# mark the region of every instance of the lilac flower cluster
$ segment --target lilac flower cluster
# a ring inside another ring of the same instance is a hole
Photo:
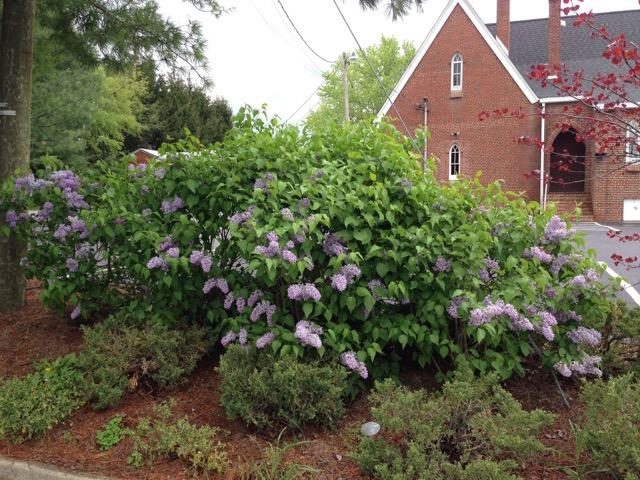
[[[257,322],[262,315],[266,316],[268,326],[272,326],[272,318],[276,310],[276,306],[272,304],[267,300],[263,300],[256,304],[252,311],[250,315],[250,319],[253,323]]]
[[[281,211],[281,216],[286,220],[290,221],[294,221],[294,215],[292,211],[288,208],[283,208]]]
[[[227,293],[224,299],[224,303],[223,305],[225,309],[225,310],[229,310],[233,306],[235,301],[234,294],[231,290],[229,293]]]
[[[544,251],[543,249],[537,246],[525,249],[524,254],[523,252],[523,257],[529,259],[536,258],[542,263],[548,264],[553,262],[553,256]]]
[[[75,248],[75,255],[74,253],[75,258],[81,259],[86,257],[87,256],[92,252],[93,248],[91,244],[87,243],[82,243],[84,244],[77,245]]]
[[[246,299],[245,299],[242,297],[238,297],[236,300],[235,305],[236,303],[236,308],[239,314],[241,314],[244,312],[246,305]]]
[[[450,302],[446,309],[450,317],[455,319],[459,319],[460,317],[458,310],[459,306],[467,299],[464,295],[460,295],[453,298]]]
[[[167,256],[173,258],[177,258],[180,256],[180,252],[179,248],[174,246],[174,247],[169,248],[166,253],[167,253]]]
[[[81,187],[81,181],[72,171],[68,170],[59,170],[61,171],[56,171],[50,174],[49,179],[52,182],[58,187],[63,190],[76,190]]]
[[[545,311],[541,311],[537,314],[540,319],[540,322],[536,328],[537,333],[541,335],[548,341],[553,341],[555,337],[552,327],[556,326],[558,322],[555,316],[551,312]]]
[[[582,258],[582,256],[577,254],[569,255],[559,254],[561,255],[556,256],[553,261],[551,265],[550,270],[554,275],[558,275],[558,274],[564,265],[569,264],[574,265],[578,263]]]
[[[167,171],[166,168],[162,167],[158,167],[154,172],[154,176],[159,179],[163,179],[165,176]]]
[[[143,177],[146,170],[147,165],[143,163],[139,164],[129,164],[128,167],[128,171],[130,172],[130,176],[134,178],[139,178]]]
[[[361,271],[359,267],[354,264],[343,265],[339,271],[332,276],[332,287],[336,290],[342,292],[350,285],[361,275]]]
[[[340,360],[342,364],[348,369],[357,373],[364,379],[368,379],[368,370],[365,364],[357,359],[355,352],[351,351],[343,352],[340,356]]]
[[[319,301],[321,297],[320,293],[314,284],[310,283],[305,284],[296,284],[289,286],[287,291],[289,299],[299,301],[304,301],[308,300]]]
[[[434,267],[434,271],[439,272],[448,272],[451,270],[452,262],[442,256],[438,256],[435,263]]]
[[[160,209],[162,213],[167,214],[175,213],[175,212],[184,207],[184,201],[180,197],[176,196],[171,200],[167,199],[163,200],[162,204]]]
[[[156,256],[149,260],[147,264],[147,268],[151,270],[157,269],[165,271],[168,270],[169,266],[165,260],[162,257]]]
[[[20,216],[13,210],[8,210],[6,213],[5,218],[6,222],[10,228],[15,229],[20,222]]]
[[[489,322],[497,317],[504,316],[508,317],[511,321],[511,328],[516,331],[533,331],[535,326],[525,317],[518,312],[514,306],[498,299],[494,304],[488,296],[484,301],[485,307],[481,308],[476,308],[471,311],[469,320],[469,324],[473,326],[479,327]]]
[[[219,290],[226,296],[230,291],[229,287],[225,279],[221,278],[212,278],[207,280],[203,286],[203,293],[208,294],[213,288],[217,288]]]
[[[271,258],[279,256],[288,263],[293,263],[297,262],[298,258],[291,250],[295,245],[293,241],[286,242],[285,249],[280,249],[279,238],[275,232],[270,232],[266,235],[267,245],[256,245],[255,252],[266,258]]]
[[[73,233],[79,233],[79,238],[84,239],[88,237],[89,233],[85,224],[84,221],[74,216],[70,216],[66,219],[71,223],[69,225],[65,224],[62,224],[58,226],[53,235],[55,239],[61,242],[65,240],[67,236]]]
[[[161,242],[158,250],[159,252],[163,252],[175,246],[174,245],[171,235],[169,235],[164,238]]]
[[[346,248],[341,242],[338,237],[333,234],[327,234],[324,240],[323,247],[325,254],[332,256],[338,256],[347,252]]]
[[[601,357],[589,355],[585,354],[579,362],[575,361],[569,363],[563,362],[559,362],[554,365],[554,369],[563,376],[568,378],[572,376],[572,374],[587,376],[593,376],[598,377],[602,376],[602,372],[598,366],[601,361]]]
[[[35,217],[35,221],[39,223],[45,222],[45,221],[49,220],[54,210],[54,204],[48,201],[43,204],[40,210],[36,213]]]
[[[194,250],[190,255],[189,261],[193,265],[199,265],[205,273],[209,273],[212,265],[212,256],[208,255],[203,251]]]
[[[247,305],[249,308],[253,308],[253,307],[259,299],[263,296],[263,292],[259,290],[254,290],[251,294],[247,300]]]
[[[484,261],[486,267],[478,271],[478,276],[480,280],[486,283],[491,281],[495,279],[497,275],[496,273],[500,267],[499,262],[495,260],[487,257]]]
[[[592,347],[596,347],[600,344],[601,340],[601,334],[599,331],[581,326],[578,327],[578,328],[567,333],[567,337],[572,341],[577,344],[586,345]]]
[[[256,340],[255,345],[257,349],[262,349],[266,347],[272,343],[275,338],[275,333],[273,332],[268,332],[260,337]]]
[[[229,221],[233,224],[240,226],[244,224],[249,221],[253,214],[253,207],[250,208],[243,212],[236,213],[230,217],[229,216]]]
[[[19,191],[24,190],[30,194],[36,190],[40,190],[47,187],[52,185],[53,183],[49,181],[41,179],[36,179],[32,173],[31,174],[16,179],[15,184],[15,189]]]
[[[568,230],[566,224],[559,216],[555,215],[551,219],[548,223],[545,228],[545,241],[548,243],[558,243],[562,240],[575,233],[575,229]]]
[[[79,267],[79,261],[74,258],[68,258],[66,261],[66,267],[68,271],[73,273],[77,271]]]
[[[307,345],[317,349],[322,348],[322,342],[320,336],[323,331],[321,327],[304,320],[297,322],[294,335],[299,340],[302,345]]]
[[[237,340],[238,336],[235,332],[231,331],[229,331],[222,337],[220,342],[223,347],[226,347]]]

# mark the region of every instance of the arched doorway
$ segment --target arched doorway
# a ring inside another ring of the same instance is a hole
[[[553,143],[550,159],[550,177],[549,192],[584,192],[585,188],[585,169],[586,147],[584,141],[576,141],[578,134],[572,127],[571,129],[559,133]]]

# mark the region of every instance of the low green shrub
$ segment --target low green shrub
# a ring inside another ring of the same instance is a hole
[[[220,432],[217,427],[207,426],[196,426],[190,423],[186,417],[175,420],[171,418],[171,412],[176,402],[168,401],[157,406],[154,410],[154,417],[146,417],[140,420],[136,428],[129,432],[135,442],[132,452],[128,458],[128,463],[139,467],[151,462],[160,457],[177,457],[187,462],[192,469],[208,472],[222,473],[228,466],[228,459],[225,445],[216,440]]]
[[[194,327],[182,330],[172,329],[160,325],[130,326],[119,324],[113,318],[93,327],[84,329],[84,347],[80,357],[80,364],[85,376],[88,397],[95,408],[114,407],[127,390],[135,390],[140,383],[151,382],[161,388],[166,388],[177,384],[194,369],[199,359],[203,356],[207,349],[204,329]]]
[[[388,480],[422,479],[439,480],[512,480],[514,468],[545,447],[536,437],[542,427],[552,424],[553,415],[540,410],[526,412],[516,400],[499,385],[495,374],[477,379],[466,366],[458,370],[452,380],[444,384],[442,391],[430,395],[423,390],[411,391],[388,380],[376,384],[376,391],[370,396],[373,417],[382,427],[380,438],[363,438],[354,457],[361,469],[373,477]]]
[[[25,377],[7,380],[0,384],[0,437],[16,442],[37,438],[66,418],[85,402],[82,390],[83,377],[75,354],[70,354],[53,362],[43,361],[35,365],[35,372]]]
[[[575,431],[577,453],[578,457],[584,450],[588,453],[594,464],[594,470],[607,472],[617,478],[628,480],[637,480],[640,476],[640,383],[634,375],[628,374],[621,377],[609,380],[608,382],[600,381],[593,383],[585,383],[582,388],[581,397],[585,404],[584,420],[580,428]]]
[[[275,358],[272,354],[252,348],[246,350],[238,345],[230,346],[226,353],[221,356],[218,371],[222,377],[222,394],[220,398],[221,403],[230,419],[241,418],[246,424],[259,428],[268,428],[276,426],[287,426],[298,429],[304,425],[313,424],[329,427],[334,426],[344,413],[343,398],[345,394],[345,384],[347,373],[342,367],[315,363],[305,363],[293,357]]]
[[[122,425],[123,415],[116,415],[104,425],[102,429],[96,432],[96,442],[102,452],[110,449],[116,445],[126,436],[127,430]]]

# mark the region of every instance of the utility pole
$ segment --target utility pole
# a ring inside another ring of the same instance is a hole
[[[349,64],[349,56],[346,52],[342,53],[340,61],[341,61],[343,74],[343,84],[344,106],[344,116],[345,122],[350,122],[349,92],[348,66]]]

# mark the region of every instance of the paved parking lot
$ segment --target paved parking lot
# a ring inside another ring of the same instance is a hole
[[[604,262],[608,265],[607,278],[621,276],[626,282],[620,295],[630,306],[640,305],[640,269],[628,269],[622,264],[616,267],[610,257],[615,253],[627,257],[640,257],[640,242],[621,242],[615,238],[609,238],[607,232],[612,229],[620,231],[625,235],[640,232],[640,224],[618,224],[581,223],[574,225],[575,229],[585,233],[586,248],[595,250],[597,261]]]

